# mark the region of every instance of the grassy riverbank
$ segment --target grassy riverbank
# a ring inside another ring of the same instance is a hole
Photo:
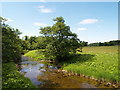
[[[71,72],[83,74],[87,76],[91,76],[98,79],[104,79],[110,81],[118,81],[118,46],[99,46],[97,47],[85,47],[83,48],[83,52],[77,52],[77,54],[73,55],[71,55],[70,59],[66,61],[62,62],[59,63],[63,66],[63,70],[64,69]],[[44,59],[42,60],[47,59],[45,58],[43,53],[39,53],[39,51],[38,50],[34,50],[32,51],[31,51],[25,54],[25,56],[27,56],[39,59]]]
[[[89,76],[91,76],[98,79],[104,79],[110,81],[118,81],[118,47],[116,46],[104,46],[99,47],[85,47],[83,48],[83,52],[81,53],[77,52],[77,55],[73,57],[71,57],[71,59],[65,62],[62,62],[63,68],[63,69],[77,73],[83,74]]]
[[[44,53],[44,49],[40,49],[38,50],[32,50],[25,54],[24,56],[28,56],[29,57],[34,58],[35,61],[42,60],[47,60],[54,59],[54,57],[53,56],[47,57],[45,57]]]
[[[3,63],[2,66],[3,66],[2,69],[3,73],[2,71],[2,88],[35,88],[35,87],[28,78],[24,77],[24,75],[23,75],[18,71],[17,67],[16,67],[14,62],[9,62],[11,63]]]

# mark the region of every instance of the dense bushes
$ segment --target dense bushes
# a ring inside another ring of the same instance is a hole
[[[15,65],[15,63],[11,62],[7,63],[5,63],[3,64],[3,68],[2,72],[3,70],[2,74],[2,78],[3,76],[2,81],[2,88],[35,88],[35,86],[33,86],[33,85],[29,79],[25,77],[21,74],[20,73],[17,69]]]
[[[33,36],[28,37],[30,36],[24,36],[23,39],[22,39],[20,44],[23,50],[23,52],[29,50],[43,49],[47,46],[46,45],[45,38],[42,36],[37,36],[39,37]]]
[[[20,40],[18,35],[20,34],[19,30],[17,29],[12,28],[9,26],[3,23],[2,26],[2,61],[5,62],[15,61],[16,63],[19,59],[20,61],[20,57],[22,48],[20,45]]]

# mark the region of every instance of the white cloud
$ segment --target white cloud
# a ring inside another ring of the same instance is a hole
[[[80,20],[79,24],[90,24],[99,22],[99,20],[97,19],[85,19],[81,21]]]
[[[87,28],[79,28],[76,30],[80,31],[87,30]]]
[[[39,0],[39,2],[45,2],[45,0]]]
[[[41,11],[39,12],[46,13],[50,13],[54,11],[51,9],[43,8],[39,10]]]
[[[53,10],[49,8],[44,8],[46,7],[42,5],[37,7],[41,10],[38,10],[42,13],[52,13],[53,11]]]
[[[46,23],[42,23],[37,22],[33,23],[34,25],[43,27],[48,25],[44,24]]]
[[[46,6],[38,6],[38,8],[44,8]]]

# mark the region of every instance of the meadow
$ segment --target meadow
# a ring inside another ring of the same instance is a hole
[[[71,72],[77,73],[80,74],[85,74],[83,75],[93,77],[97,79],[102,79],[107,81],[111,81],[115,82],[118,81],[118,46],[91,46],[93,47],[87,46],[89,47],[83,47],[83,52],[76,52],[76,54],[71,53],[70,58],[66,61],[61,62],[59,63],[62,67],[63,69],[68,71]],[[31,57],[34,58],[38,58],[35,60],[42,60],[49,59],[44,56],[44,53],[40,52],[43,50],[32,50],[25,54],[25,56]]]
[[[84,75],[93,77],[97,79],[103,79],[109,81],[116,81],[114,82],[118,81],[118,46],[98,46],[94,47],[85,47],[83,48],[83,52],[77,52],[77,55],[73,57],[71,57],[71,59],[65,62],[60,63],[63,65],[63,69],[77,73],[84,74]]]
[[[38,50],[32,50],[25,54],[24,56],[28,56],[29,57],[34,58],[34,61],[45,60],[55,59],[54,58],[53,56],[46,57],[44,54],[45,49],[40,49]]]

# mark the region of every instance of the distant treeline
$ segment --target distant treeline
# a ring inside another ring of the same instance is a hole
[[[88,44],[88,46],[111,46],[120,45],[120,40],[112,40],[114,41],[105,42],[101,43],[103,42],[93,43]]]

